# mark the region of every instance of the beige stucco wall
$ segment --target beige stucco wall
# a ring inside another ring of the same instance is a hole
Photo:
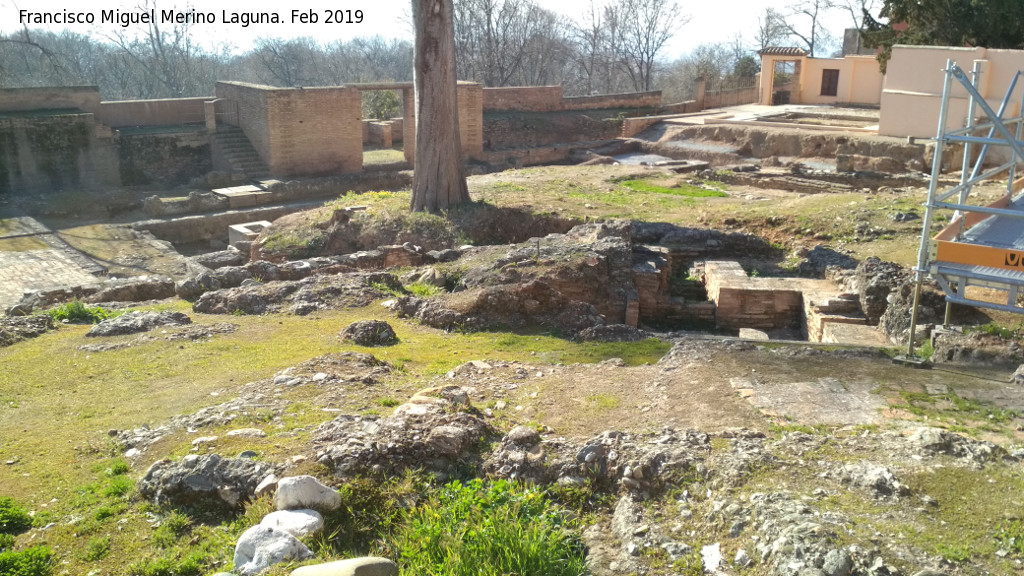
[[[779,56],[762,56],[762,71],[773,71],[776,62],[798,60],[802,63],[799,79],[799,89],[792,89],[791,103],[812,104],[853,104],[878,105],[881,100],[883,78],[877,62],[873,56],[849,56],[842,58],[807,58]],[[838,89],[835,96],[825,96],[821,95],[822,74],[825,69],[839,69]],[[761,72],[761,86],[758,103],[764,105],[771,105],[773,74]]]
[[[861,104],[872,104],[876,105],[880,103],[884,80],[885,76],[881,73],[877,59],[873,56],[849,56],[844,59],[850,64],[854,81],[850,83],[847,102]],[[842,90],[842,77],[839,88]]]
[[[895,46],[889,64],[882,95],[879,130],[880,135],[896,136],[932,137],[936,136],[947,59],[951,59],[970,74],[976,60],[980,62],[982,71],[978,91],[992,107],[997,110],[1014,75],[1020,70],[1024,70],[1024,50],[993,50],[982,48],[926,47],[916,46]],[[954,80],[952,86],[946,130],[956,129],[966,125],[967,91]],[[1024,86],[1018,86],[1006,115],[1019,111],[1021,90]]]

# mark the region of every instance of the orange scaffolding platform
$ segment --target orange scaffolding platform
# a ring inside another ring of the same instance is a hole
[[[976,62],[971,79],[953,60],[947,62],[930,183],[916,268],[916,287],[908,351],[912,355],[921,285],[925,277],[933,278],[946,294],[947,306],[946,325],[949,320],[949,304],[954,303],[1024,313],[1024,238],[1024,178],[1018,178],[1018,169],[1024,162],[1024,142],[1021,138],[1024,127],[1024,94],[1015,94],[1024,91],[1024,70],[1016,73],[998,110],[994,110],[976,89],[981,70]],[[952,145],[962,145],[964,150],[960,184],[948,189],[939,189],[944,149]],[[946,130],[952,82],[958,82],[968,93],[968,111],[965,128]],[[1005,179],[1007,192],[995,202],[981,203],[973,192],[978,183]],[[1005,292],[1005,301],[982,300],[968,295],[968,288],[974,286]],[[934,236],[930,233],[939,211],[952,210],[950,224]],[[982,122],[976,122],[975,113],[979,111]]]

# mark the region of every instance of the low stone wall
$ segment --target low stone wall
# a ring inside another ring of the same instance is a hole
[[[364,127],[366,134],[364,137],[364,145],[369,144],[389,148],[393,147],[393,124],[389,121],[364,121]]]
[[[229,226],[262,220],[272,221],[284,215],[311,208],[312,204],[300,205],[279,206],[181,217],[177,218],[147,220],[132,224],[133,229],[147,231],[160,239],[179,244],[204,242],[216,239],[227,241],[229,233]]]

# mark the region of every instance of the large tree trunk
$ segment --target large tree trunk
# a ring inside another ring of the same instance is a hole
[[[464,171],[458,121],[452,0],[412,0],[414,21],[416,30],[414,82],[415,88],[415,112],[416,134],[413,190],[411,210],[434,212],[470,199]]]

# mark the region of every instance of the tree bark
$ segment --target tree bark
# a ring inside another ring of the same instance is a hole
[[[452,205],[470,200],[464,170],[458,120],[452,0],[412,0],[414,21],[416,30],[414,81],[416,135],[413,188],[411,210],[436,212]]]

